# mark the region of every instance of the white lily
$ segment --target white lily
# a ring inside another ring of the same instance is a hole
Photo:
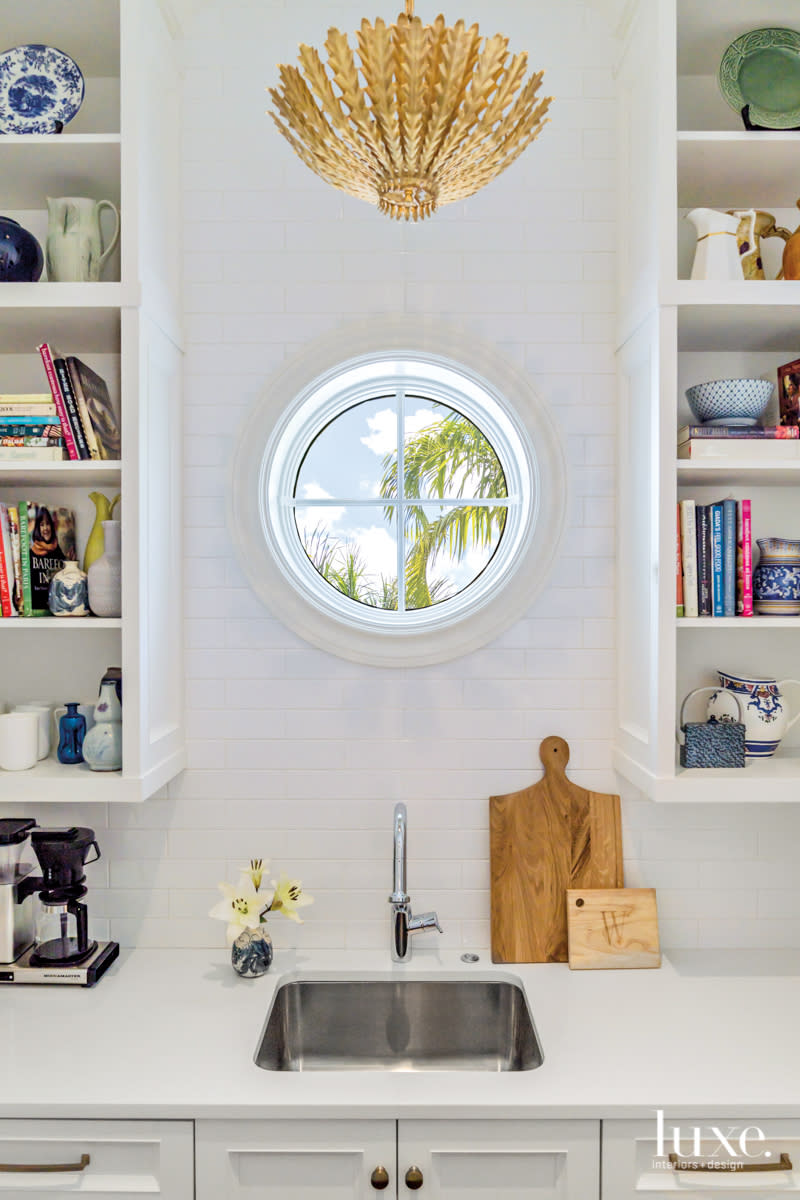
[[[269,906],[268,898],[262,893],[258,893],[250,876],[244,873],[236,886],[223,883],[218,885],[224,898],[208,912],[210,917],[227,921],[227,938],[230,943],[246,928],[259,928],[262,915]]]
[[[269,862],[265,862],[261,859],[251,859],[248,866],[240,868],[241,874],[250,878],[256,891],[260,891],[264,874],[269,870]]]
[[[297,880],[291,880],[282,873],[278,881],[272,880],[272,885],[275,890],[270,908],[271,911],[279,911],[286,917],[298,923],[304,923],[295,910],[298,908],[307,906],[313,903],[313,897],[303,892],[301,882]]]

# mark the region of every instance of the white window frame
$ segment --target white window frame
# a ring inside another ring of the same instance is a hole
[[[476,342],[472,335],[429,320],[377,319],[315,342],[283,366],[243,422],[233,458],[228,523],[239,559],[251,585],[273,614],[308,642],[346,659],[376,665],[416,666],[449,660],[486,644],[521,616],[544,585],[556,554],[566,512],[566,474],[560,440],[547,408],[527,377],[492,348]],[[425,609],[402,612],[378,609],[349,599],[324,580],[307,557],[297,530],[292,495],[302,457],[321,429],[347,409],[386,390],[405,391],[438,400],[469,418],[491,442],[506,475],[509,506],[505,528],[490,562],[475,580],[452,598]]]

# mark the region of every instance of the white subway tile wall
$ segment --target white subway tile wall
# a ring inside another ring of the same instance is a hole
[[[575,782],[622,793],[627,883],[657,888],[665,947],[800,946],[800,882],[796,876],[800,809],[762,806],[665,808],[646,803],[614,776],[610,756],[615,690],[614,522],[615,390],[613,353],[615,205],[613,45],[610,33],[592,9],[577,0],[454,1],[448,16],[480,21],[485,35],[501,29],[545,71],[545,89],[555,95],[551,123],[530,150],[498,181],[419,226],[400,225],[323,184],[297,160],[265,114],[265,85],[275,79],[277,61],[294,61],[298,41],[321,44],[332,21],[352,32],[363,15],[393,17],[397,1],[313,0],[214,0],[194,20],[183,45],[185,111],[184,162],[186,361],[185,416],[185,615],[189,768],[163,795],[138,807],[30,808],[41,824],[86,823],[96,828],[104,858],[90,869],[95,932],[127,945],[216,947],[224,944],[221,926],[207,917],[217,885],[255,854],[300,878],[317,899],[302,926],[275,919],[272,930],[278,947],[386,947],[392,805],[402,798],[409,808],[409,881],[415,907],[438,909],[447,947],[484,948],[489,944],[488,796],[528,785],[539,774],[538,743],[551,732],[568,737]],[[484,649],[456,661],[423,669],[369,669],[310,647],[272,618],[249,588],[229,548],[224,516],[228,461],[239,420],[277,366],[316,336],[376,311],[442,314],[495,345],[531,374],[562,432],[570,479],[568,527],[551,581],[523,619]]]

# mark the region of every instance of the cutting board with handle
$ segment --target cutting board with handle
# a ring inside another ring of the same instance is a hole
[[[522,791],[490,798],[491,918],[492,958],[494,962],[567,962],[568,956],[566,890],[624,887],[619,796],[591,792],[571,782],[566,775],[570,747],[564,739],[554,736],[542,740],[539,754],[545,770],[542,779]]]

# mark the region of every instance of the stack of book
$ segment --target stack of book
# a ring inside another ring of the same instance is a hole
[[[679,428],[678,435],[677,458],[696,460],[725,459],[771,461],[800,460],[800,429],[796,426],[734,426],[689,425]]]
[[[105,381],[83,362],[74,356],[61,357],[48,342],[37,347],[46,372],[54,405],[63,434],[65,456],[71,460],[119,460],[121,452],[119,426]]]
[[[16,505],[0,504],[0,615],[4,618],[49,616],[48,600],[50,581],[67,560],[77,560],[74,513],[66,507],[50,507],[31,501],[24,501]]]
[[[702,505],[690,499],[679,501],[677,516],[676,612],[678,617],[753,617],[752,568],[752,534],[751,501],[727,498],[714,504]]]
[[[50,394],[35,394],[0,394],[0,460],[33,459],[59,460],[64,457],[64,444],[61,425],[55,405]]]

